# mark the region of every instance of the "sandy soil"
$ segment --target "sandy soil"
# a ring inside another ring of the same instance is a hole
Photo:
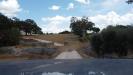
[[[79,53],[75,50],[71,50],[73,51],[65,51],[58,55],[55,59],[82,59],[82,58]]]

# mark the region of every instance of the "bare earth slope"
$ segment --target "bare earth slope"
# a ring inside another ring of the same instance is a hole
[[[58,53],[60,54],[56,56],[58,57],[55,57],[55,59],[81,59],[84,57],[81,57],[80,53],[81,54],[78,50],[82,47],[86,45],[86,43],[80,42],[77,36],[73,34],[55,34],[51,35],[40,35],[28,36],[24,36],[24,38],[31,38],[38,41],[43,42],[49,42],[47,43],[52,42],[54,43],[54,46],[61,46],[57,48],[60,48],[58,50],[60,51]]]

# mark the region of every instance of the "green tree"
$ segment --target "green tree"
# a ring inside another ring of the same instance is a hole
[[[93,22],[89,21],[88,22],[88,17],[82,17],[81,20],[76,18],[77,17],[73,17],[72,16],[71,21],[70,27],[73,33],[80,36],[81,37],[86,37],[87,31],[90,30],[91,31],[95,25]]]
[[[0,13],[0,23],[1,27],[0,25],[0,30],[9,29],[12,27],[12,20],[10,19],[6,16]]]
[[[94,51],[95,53],[96,51],[97,55],[101,55],[104,56],[106,54],[110,54],[115,53],[120,57],[125,56],[129,53],[128,52],[133,50],[133,34],[132,36],[133,32],[133,27],[132,25],[128,26],[120,25],[116,25],[118,26],[109,26],[101,31],[100,33],[96,33],[91,36],[91,44]]]
[[[95,27],[93,27],[92,30],[96,33],[97,33],[101,30],[99,28]]]
[[[104,55],[104,53],[103,55],[104,51],[102,49],[103,40],[101,39],[102,37],[99,33],[95,33],[91,35],[90,40],[92,48],[92,49],[97,55],[97,57],[100,57]]]
[[[25,29],[26,29],[26,32],[32,34],[30,33],[37,34],[42,34],[43,32],[42,33],[41,29],[34,20],[30,19],[26,19],[28,20],[25,20],[26,25],[27,25]]]
[[[2,14],[0,14],[0,47],[3,46],[10,46],[15,45],[19,43],[19,35],[20,37],[19,33],[18,28],[17,28],[15,23],[14,20],[11,19],[6,16],[5,16]]]

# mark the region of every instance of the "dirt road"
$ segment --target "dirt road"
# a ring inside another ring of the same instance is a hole
[[[27,39],[31,39],[44,43],[53,43],[55,47],[56,46],[63,46],[65,45],[57,42],[56,42],[45,40],[34,38],[24,38]]]
[[[55,59],[82,59],[82,58],[78,52],[75,50],[71,50],[73,51],[67,51],[63,52],[56,57]]]

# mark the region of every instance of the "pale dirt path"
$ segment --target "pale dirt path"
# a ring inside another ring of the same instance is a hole
[[[55,59],[82,59],[82,58],[78,52],[75,50],[71,50],[73,51],[67,51],[63,52],[56,57]]]
[[[40,39],[32,38],[24,38],[27,39],[31,39],[44,43],[54,43],[54,46],[63,46],[65,45],[57,42],[56,42],[44,40]]]
[[[40,42],[47,43],[54,43],[54,46],[64,46],[64,44],[59,43],[50,41],[38,39],[33,38],[35,39],[33,40],[36,40]]]

